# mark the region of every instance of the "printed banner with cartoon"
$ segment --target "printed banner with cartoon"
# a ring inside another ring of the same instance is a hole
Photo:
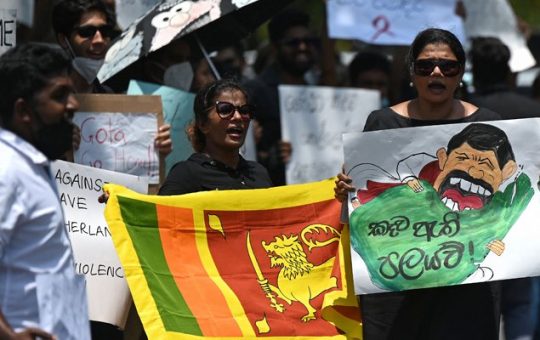
[[[105,188],[110,194],[105,213],[134,301],[149,339],[219,337],[240,338],[266,336],[344,339],[348,337],[361,337],[360,315],[355,295],[344,268],[350,268],[348,233],[339,222],[340,205],[333,197],[334,179],[321,182],[268,189],[202,192],[178,196],[150,196],[138,194],[120,186],[108,184]]]
[[[540,275],[540,258],[536,255],[540,244],[538,182],[540,171],[538,132],[540,128],[540,119],[518,120],[432,126],[350,134],[344,134],[345,171],[352,178],[356,191],[348,201],[351,241],[351,252],[356,294],[363,294],[499,280]]]

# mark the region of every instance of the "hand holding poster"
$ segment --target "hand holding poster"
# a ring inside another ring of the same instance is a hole
[[[279,85],[279,91],[282,133],[282,139],[291,143],[293,151],[286,170],[287,184],[312,182],[335,176],[340,170],[343,163],[342,152],[342,139],[341,135],[345,132],[362,131],[366,120],[370,112],[380,107],[380,95],[378,91],[358,89],[350,89],[325,87]]]
[[[61,161],[56,161],[50,166],[58,187],[60,198],[64,212],[65,223],[73,248],[77,273],[85,275],[88,299],[89,315],[91,320],[109,323],[123,328],[131,305],[131,297],[124,277],[124,273],[112,242],[111,232],[104,218],[105,204],[98,203],[98,197],[103,193],[103,185],[110,182],[124,185],[141,193],[146,193],[148,189],[148,180],[143,178],[89,167]]]
[[[156,96],[95,95],[79,95],[78,98],[81,104],[79,111],[74,114],[73,122],[80,128],[81,140],[79,147],[74,153],[74,161],[79,164],[140,176],[148,177],[151,184],[159,184],[162,170],[158,153],[154,146],[154,141],[158,127],[162,120],[162,107],[160,98]]]
[[[384,0],[328,0],[327,5],[329,37],[340,39],[358,39],[372,44],[391,45],[409,45],[419,31],[429,27],[436,27],[448,30],[455,34],[461,41],[465,41],[463,31],[461,18],[455,14],[456,1],[450,0],[418,0],[406,1]]]
[[[540,231],[537,227],[539,195],[536,183],[540,171],[537,160],[538,145],[534,144],[540,124],[540,119],[519,120],[413,128],[344,135],[347,174],[352,177],[357,192],[351,196],[350,209],[351,249],[356,292],[361,294],[460,284],[539,275],[540,261],[535,254],[540,244]]]

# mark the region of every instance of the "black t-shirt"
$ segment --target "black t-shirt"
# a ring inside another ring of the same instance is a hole
[[[265,168],[256,162],[251,161],[247,161],[240,156],[240,160],[236,170],[202,153],[193,153],[187,160],[179,162],[173,166],[159,191],[159,195],[177,195],[201,191],[218,190],[267,188],[272,186],[268,173]]]
[[[428,339],[439,340],[443,339],[476,340],[490,339],[497,340],[499,335],[500,302],[500,286],[498,282],[490,282],[446,287],[432,288],[387,293],[364,295],[360,297],[360,305],[362,309],[364,340],[385,339],[411,339],[420,340]],[[496,120],[501,119],[498,114],[484,108],[480,108],[470,116],[454,120],[426,120],[410,119],[402,116],[389,108],[373,111],[369,116],[364,127],[364,131],[370,131],[421,126]]]

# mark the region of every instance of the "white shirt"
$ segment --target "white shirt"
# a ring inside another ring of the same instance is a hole
[[[64,218],[55,183],[50,173],[48,159],[32,145],[10,131],[0,129],[0,303],[1,309],[10,325],[17,330],[31,326],[39,326],[52,333],[57,327],[68,326],[61,316],[41,315],[54,311],[60,311],[74,304],[83,307],[82,324],[88,323],[84,285],[76,283],[79,279],[75,273],[73,255],[69,239],[64,226]]]

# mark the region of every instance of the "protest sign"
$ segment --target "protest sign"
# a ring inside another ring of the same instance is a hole
[[[75,163],[140,176],[149,177],[150,184],[158,184],[163,175],[163,167],[157,151],[154,147],[154,139],[157,132],[158,126],[162,124],[162,107],[160,98],[156,96],[99,95],[79,95],[80,108],[73,118],[74,123],[80,128],[81,138],[80,146],[74,153]]]
[[[61,161],[56,161],[51,164],[51,170],[57,184],[61,203],[64,211],[65,225],[71,241],[75,259],[75,268],[77,273],[86,275],[89,315],[91,320],[109,323],[123,328],[131,305],[131,298],[127,284],[124,278],[124,273],[112,242],[111,232],[104,218],[105,204],[98,203],[98,197],[103,193],[103,185],[107,183],[116,183],[124,185],[140,193],[148,193],[148,179]]]
[[[328,0],[327,5],[329,37],[340,39],[358,39],[372,44],[391,45],[410,45],[418,32],[429,27],[439,27],[453,32],[461,41],[465,41],[461,18],[455,14],[456,1],[440,0],[421,0],[405,1],[383,0]]]
[[[511,52],[511,57],[509,64],[512,72],[519,72],[528,69],[536,64],[535,60],[527,45],[525,38],[519,30],[518,24],[516,18],[510,5],[506,0],[489,0],[485,1],[463,0],[466,11],[465,25],[464,26],[466,35],[470,38],[477,37],[497,37],[508,46]]]
[[[0,8],[0,56],[8,50],[16,45],[16,27],[17,21],[16,19],[17,13],[16,9],[12,9]]]
[[[16,13],[17,20],[21,23],[29,27],[33,27],[33,22],[35,6],[35,0],[2,0],[1,3],[3,9],[15,9]]]
[[[304,86],[279,85],[279,92],[282,133],[282,139],[291,143],[292,147],[292,154],[286,168],[287,184],[316,181],[335,176],[341,169],[343,163],[342,142],[342,134],[345,132],[362,131],[366,120],[370,112],[380,107],[380,95],[378,91],[362,89]]]
[[[165,122],[171,125],[171,137],[173,144],[173,152],[166,157],[166,174],[172,166],[178,162],[186,159],[194,152],[186,133],[186,129],[193,119],[193,104],[195,96],[194,94],[174,88],[157,84],[131,80],[127,92],[128,95],[155,95],[161,97]]]
[[[351,194],[349,203],[352,259],[356,292],[362,294],[461,284],[540,275],[540,260],[536,254],[540,244],[540,230],[537,225],[540,200],[537,182],[539,174],[537,132],[540,127],[540,118],[483,123],[457,124],[390,130],[344,135],[344,146],[347,174],[352,177],[357,193]]]

